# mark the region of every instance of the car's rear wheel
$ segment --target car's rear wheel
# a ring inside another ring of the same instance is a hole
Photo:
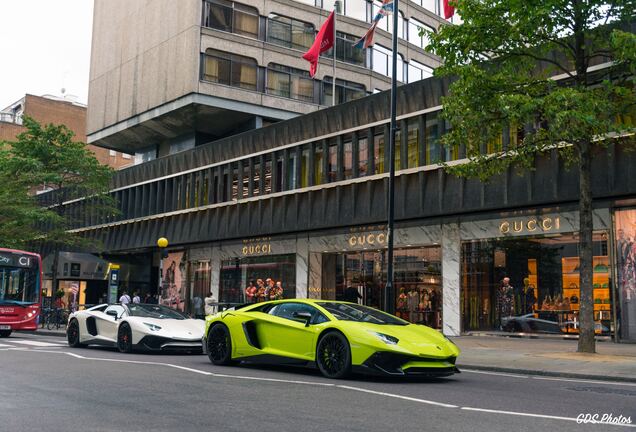
[[[83,347],[85,345],[80,343],[80,333],[79,324],[77,319],[72,319],[68,325],[66,333],[67,333],[67,341],[69,346],[75,348]]]
[[[236,363],[231,359],[232,347],[231,337],[227,327],[222,324],[214,324],[208,333],[207,342],[207,346],[208,356],[211,362],[216,365],[230,365]]]
[[[121,353],[128,353],[132,352],[132,333],[130,327],[127,323],[122,323],[118,330],[117,347]]]
[[[12,330],[1,330],[0,333],[0,337],[1,337],[5,338],[10,336],[12,332]]]
[[[320,371],[325,377],[337,379],[347,377],[351,371],[351,351],[348,341],[344,335],[338,332],[333,331],[326,334],[319,340],[316,351],[316,362]]]

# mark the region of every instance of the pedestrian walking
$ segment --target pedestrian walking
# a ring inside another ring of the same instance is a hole
[[[138,292],[135,291],[133,295],[132,302],[132,303],[137,304],[141,303],[141,300],[139,296]]]
[[[123,305],[129,304],[131,301],[131,299],[127,292],[127,291],[124,290],[120,298],[119,299],[119,303]]]

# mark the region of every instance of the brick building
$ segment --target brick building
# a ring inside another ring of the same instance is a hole
[[[28,115],[42,124],[64,124],[75,133],[76,140],[86,142],[86,106],[74,101],[49,95],[39,96],[27,94],[23,98],[0,111],[0,141],[14,141],[17,135],[25,130],[22,121],[23,115]],[[119,169],[133,163],[132,156],[121,152],[110,150],[92,145],[88,145],[100,163],[109,165],[115,169]]]

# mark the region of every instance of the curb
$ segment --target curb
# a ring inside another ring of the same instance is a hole
[[[31,334],[40,335],[50,336],[61,337],[66,337],[66,333],[63,331],[56,331],[41,329],[34,331],[18,330],[14,330],[15,333]]]
[[[512,368],[464,364],[458,364],[457,366],[460,370],[465,369],[472,369],[482,371],[487,371],[507,373],[527,375],[531,375],[551,377],[569,378],[578,379],[603,381],[620,382],[636,383],[636,377],[630,377],[599,375],[593,375],[562,372],[539,370],[518,369]]]

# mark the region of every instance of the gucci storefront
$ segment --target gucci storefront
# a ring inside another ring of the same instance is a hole
[[[484,220],[465,222],[461,224],[461,324],[464,332],[487,330],[521,333],[536,333],[566,335],[577,335],[579,330],[580,277],[579,272],[580,264],[578,246],[578,211],[553,211]],[[601,209],[594,212],[593,255],[593,281],[595,330],[597,335],[613,336],[615,329],[614,291],[612,285],[611,221],[609,209]]]
[[[309,238],[309,276],[308,297],[313,298],[350,301],[382,309],[385,303],[387,272],[387,240],[385,226],[367,226],[352,228],[340,233]],[[430,226],[400,226],[395,231],[394,274],[395,296],[392,300],[398,316],[411,322],[425,324],[438,329],[442,329],[442,255],[440,243],[441,233],[439,224]]]
[[[448,335],[485,331],[577,336],[579,329],[580,284],[578,242],[578,211],[556,208],[453,218],[423,223],[399,224],[395,231],[395,304],[396,315],[411,322],[424,324],[441,330]],[[276,298],[307,298],[350,301],[380,308],[385,304],[387,236],[384,225],[372,225],[279,237],[263,237],[193,248],[188,251],[189,267],[195,276],[188,279],[200,298],[208,288],[220,303],[233,304],[259,300],[248,294],[246,288],[273,285],[282,287]],[[606,208],[594,211],[593,263],[594,321],[597,335],[628,340],[636,334],[633,320],[634,290],[636,252],[636,210],[614,211]]]

